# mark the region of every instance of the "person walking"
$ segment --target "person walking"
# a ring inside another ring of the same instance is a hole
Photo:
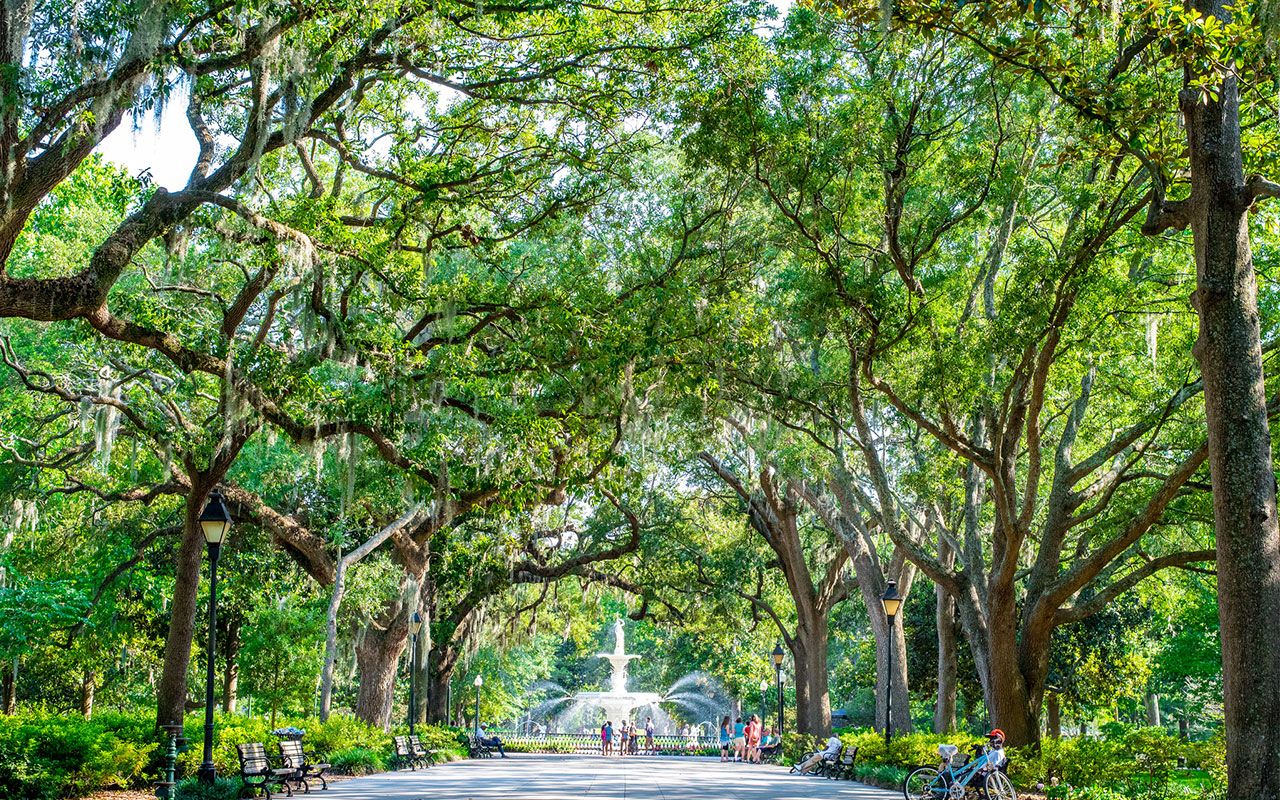
[[[629,721],[625,720],[621,723],[620,732],[620,745],[619,755],[624,756],[628,754]]]
[[[601,728],[602,755],[607,756],[611,754],[611,748],[612,728],[611,721],[607,721]]]
[[[652,717],[648,717],[645,726],[645,746],[646,752],[650,755],[656,754],[654,739],[655,729],[654,723]]]
[[[751,717],[746,729],[746,736],[747,760],[754,763],[760,763],[760,747],[762,731],[760,718],[754,714]]]
[[[719,740],[721,752],[721,761],[726,763],[729,759],[729,754],[732,730],[730,717],[726,715],[723,719],[719,731]]]
[[[739,762],[744,760],[746,743],[745,732],[745,725],[741,717],[737,717],[733,729],[733,739],[734,761]]]

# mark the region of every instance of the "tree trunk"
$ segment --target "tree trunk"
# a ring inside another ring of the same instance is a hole
[[[1012,585],[997,588],[992,586],[988,614],[990,633],[988,640],[990,673],[988,707],[992,725],[1005,731],[1007,745],[1017,747],[1038,744],[1040,738],[1039,703],[1033,701],[1026,676],[1017,634],[1018,617]]]
[[[355,712],[356,717],[373,726],[387,730],[390,726],[398,659],[405,650],[408,636],[407,619],[404,605],[398,601],[390,623],[385,627],[373,623],[368,627],[356,651],[356,656],[360,679]]]
[[[1161,718],[1160,704],[1159,695],[1155,693],[1148,693],[1145,698],[1146,702],[1146,725],[1153,727],[1160,727],[1162,723]]]
[[[1056,692],[1049,692],[1046,697],[1047,735],[1053,739],[1059,739],[1061,736],[1061,724],[1060,703],[1059,694]]]
[[[426,721],[435,724],[450,724],[449,688],[454,660],[441,652],[442,647],[432,647],[424,661],[426,665],[426,678],[421,685],[426,687],[426,698],[428,702]]]
[[[347,561],[340,555],[335,566],[335,578],[326,615],[326,633],[325,652],[321,676],[319,717],[322,722],[327,721],[331,712],[332,696],[337,656],[337,642],[338,632],[337,619],[345,589]]]
[[[91,670],[85,670],[82,675],[81,692],[81,713],[86,720],[92,718],[96,689],[96,673]]]
[[[12,660],[11,668],[4,670],[2,693],[0,700],[0,713],[11,716],[16,714],[16,699],[18,668],[19,661],[16,655]]]
[[[224,651],[225,663],[223,682],[223,698],[222,705],[224,713],[233,713],[236,705],[238,690],[238,680],[239,672],[238,657],[241,644],[241,630],[242,622],[238,617],[229,622],[225,637]]]
[[[910,715],[907,658],[901,615],[895,620],[891,643],[890,634],[879,597],[877,595],[874,600],[867,603],[875,642],[876,658],[875,711],[875,728],[881,731],[885,730],[886,708],[886,681],[888,674],[888,662],[889,646],[893,648],[893,730],[895,735],[913,732],[913,726]],[[905,598],[910,594],[910,583],[906,582],[898,591]]]
[[[432,706],[437,687],[433,685],[430,661],[433,649],[432,634],[432,617],[435,606],[434,585],[429,566],[421,578],[417,606],[422,624],[417,640],[417,650],[416,659],[411,655],[411,666],[415,688],[414,707],[411,712],[416,723],[424,723],[432,718]]]
[[[830,735],[831,719],[827,657],[828,653],[828,621],[824,614],[812,610],[803,615],[791,648],[796,669],[796,731],[823,737]]]
[[[201,561],[205,540],[198,520],[209,491],[192,475],[193,489],[186,497],[183,537],[177,554],[174,592],[170,609],[170,622],[165,645],[163,670],[157,688],[157,724],[181,723],[184,717],[187,694],[187,677],[194,634]]]
[[[1248,211],[1253,199],[1244,182],[1237,77],[1227,74],[1214,101],[1191,88],[1183,89],[1181,100],[1188,138],[1192,192],[1188,202],[1197,268],[1197,288],[1192,297],[1201,325],[1193,351],[1202,371],[1217,549],[1218,594],[1223,665],[1228,800],[1274,800],[1280,796],[1280,628],[1273,622],[1280,618],[1280,536],[1276,516],[1276,490],[1265,396],[1256,285],[1248,228]],[[1221,0],[1199,0],[1194,9],[1229,21]]]
[[[433,689],[428,670],[428,660],[430,652],[430,625],[424,620],[423,626],[417,638],[417,650],[416,657],[410,653],[415,692],[414,699],[414,707],[411,711],[416,724],[421,724],[428,720],[430,711],[431,695]]]
[[[936,595],[936,616],[938,651],[937,668],[937,695],[933,725],[934,733],[946,733],[956,729],[957,658],[956,644],[954,600],[940,587],[935,587]]]

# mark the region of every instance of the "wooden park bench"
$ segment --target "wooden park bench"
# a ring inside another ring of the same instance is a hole
[[[761,747],[761,760],[765,763],[776,764],[780,759],[782,752],[781,741]]]
[[[408,766],[415,771],[418,765],[426,766],[422,758],[416,754],[407,736],[393,736],[393,747],[392,768],[396,771]]]
[[[841,779],[852,780],[854,776],[854,769],[858,747],[844,747],[837,759],[828,766],[826,776],[833,779]]]
[[[269,760],[264,747],[261,743],[236,744],[240,768],[240,776],[245,786],[256,796],[258,789],[262,789],[267,799],[270,800],[272,786],[283,787],[288,796],[292,796],[292,790],[288,783],[296,777],[296,770],[286,767],[275,767]]]
[[[328,788],[324,773],[331,768],[331,764],[320,761],[314,753],[310,753],[304,750],[302,741],[297,739],[286,739],[279,742],[282,763],[285,768],[294,770],[294,776],[288,780],[295,782],[302,787],[304,792],[309,792],[308,780],[314,778],[320,779],[323,790]]]
[[[438,750],[424,748],[418,735],[411,735],[408,737],[410,749],[415,758],[420,760],[425,766],[429,766],[435,763]]]
[[[459,740],[467,749],[470,758],[491,758],[493,752],[491,748],[480,741],[478,737],[470,733],[459,734]]]

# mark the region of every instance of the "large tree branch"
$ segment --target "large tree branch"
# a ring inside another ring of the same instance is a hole
[[[1213,561],[1216,556],[1216,550],[1200,550],[1176,553],[1148,560],[1140,567],[1130,572],[1123,578],[1091,596],[1087,601],[1078,601],[1071,606],[1059,609],[1054,620],[1054,625],[1061,625],[1077,622],[1101,611],[1120,595],[1136,586],[1139,582],[1166,568],[1181,567],[1191,563]]]

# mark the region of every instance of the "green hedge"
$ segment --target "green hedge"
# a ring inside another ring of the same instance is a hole
[[[157,781],[163,749],[150,712],[123,714],[103,712],[88,720],[77,714],[57,714],[34,711],[12,716],[0,716],[0,798],[7,800],[66,800],[103,788],[145,788]],[[279,719],[274,727],[265,719],[228,715],[216,715],[213,760],[219,774],[231,776],[239,773],[235,744],[261,741],[271,752],[277,744],[271,729],[291,725],[305,730],[305,747],[331,759],[336,772],[366,774],[387,769],[393,750],[390,735],[348,716],[333,716],[324,724],[315,719]],[[197,713],[187,717],[184,733],[189,747],[178,756],[178,777],[193,776],[202,759],[203,717]],[[424,725],[415,727],[425,748],[437,750],[437,761],[463,757],[455,729]],[[184,797],[205,798],[187,782],[182,782]],[[233,790],[224,786],[213,793]],[[397,728],[396,735],[408,732]]]
[[[147,773],[158,744],[152,723],[138,715],[103,713],[88,721],[78,715],[25,712],[16,716],[0,716],[0,797],[16,800],[52,800],[79,796],[95,789],[107,787],[128,788],[147,785]]]
[[[1038,751],[1028,747],[1009,750],[1009,775],[1022,790],[1043,787],[1050,800],[1177,800],[1210,797],[1225,784],[1224,767],[1225,750],[1221,737],[1204,742],[1187,743],[1159,728],[1105,725],[1101,736],[1043,740]],[[846,747],[858,747],[855,776],[866,782],[897,789],[910,768],[938,763],[938,744],[954,744],[966,753],[972,745],[985,744],[985,738],[966,733],[939,734],[917,733],[896,736],[887,747],[881,732],[864,729],[837,732]],[[823,743],[812,736],[784,735],[784,757],[793,762]],[[1181,758],[1189,769],[1178,767]]]

